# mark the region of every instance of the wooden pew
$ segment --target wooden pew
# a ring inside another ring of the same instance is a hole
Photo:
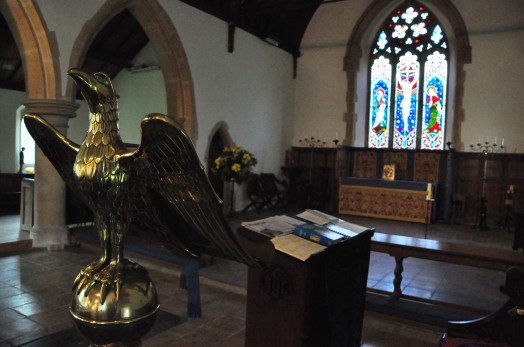
[[[524,254],[517,251],[483,247],[475,245],[453,243],[449,242],[416,238],[398,235],[393,235],[375,232],[371,244],[371,250],[377,252],[389,254],[395,258],[396,265],[394,271],[394,290],[392,294],[393,298],[407,297],[402,294],[401,286],[403,267],[403,260],[408,257],[431,260],[500,271],[505,271],[514,266],[524,266]],[[423,301],[432,302],[431,300],[410,297],[408,298]],[[375,290],[368,289],[370,292]]]

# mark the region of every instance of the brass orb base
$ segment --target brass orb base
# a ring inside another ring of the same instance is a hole
[[[137,264],[127,262],[125,269],[125,276],[118,301],[113,287],[109,289],[104,304],[100,304],[101,284],[97,282],[86,295],[84,288],[79,294],[74,294],[70,309],[70,312],[78,332],[94,346],[117,347],[141,347],[141,339],[153,326],[159,307],[156,289],[146,270]]]

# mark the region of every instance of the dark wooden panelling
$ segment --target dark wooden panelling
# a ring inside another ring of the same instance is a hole
[[[484,155],[480,153],[445,151],[406,151],[343,147],[314,149],[298,147],[292,150],[298,152],[299,168],[295,168],[295,184],[299,191],[306,191],[309,182],[315,182],[320,187],[325,209],[332,211],[338,211],[338,181],[340,177],[381,178],[382,165],[393,163],[398,165],[396,179],[431,181],[438,183],[438,191],[437,220],[449,221],[451,206],[451,194],[456,193],[463,193],[466,197],[465,215],[464,222],[473,224],[477,223],[484,182],[484,196],[487,201],[487,225],[494,225],[504,217],[506,210],[504,203],[506,191],[510,185],[514,185],[513,210],[524,213],[524,154],[491,154],[487,156],[486,176],[484,180]],[[453,161],[453,171],[449,166]],[[302,201],[297,194],[297,201]],[[321,186],[318,182],[325,182]]]
[[[524,183],[524,162],[522,161],[518,161],[514,160],[516,161],[509,161],[508,164],[508,180],[514,180],[515,182]]]
[[[294,147],[292,150],[298,159],[298,165],[293,167],[283,167],[282,170],[287,175],[290,186],[290,194],[289,199],[291,204],[295,204],[303,208],[312,208],[332,212],[336,211],[338,195],[337,152],[336,148],[324,148]]]
[[[494,159],[488,157],[486,168],[486,178],[491,179],[497,179],[501,177],[502,176],[500,175],[504,173],[504,159],[499,157]]]
[[[376,152],[371,152],[359,151],[354,153],[354,163],[352,173],[353,171],[353,176],[357,177],[370,178],[377,178],[377,156]]]
[[[416,152],[414,155],[414,165],[413,180],[420,181],[439,182],[439,176],[440,153],[436,153]]]
[[[455,187],[454,191],[458,192],[465,193],[467,197],[466,210],[466,222],[476,223],[478,214],[480,201],[483,193],[487,201],[487,219],[488,225],[493,225],[501,220],[506,212],[506,206],[504,205],[505,193],[512,183],[514,186],[514,192],[512,209],[518,212],[524,210],[524,154],[519,154],[489,153],[486,158],[482,153],[461,152],[456,154]]]
[[[400,180],[407,180],[408,162],[408,158],[407,153],[403,152],[390,152],[384,153],[383,160],[383,164],[395,164],[395,179]]]

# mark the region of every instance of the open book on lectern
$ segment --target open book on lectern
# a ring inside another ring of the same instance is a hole
[[[307,260],[312,255],[324,251],[326,248],[341,242],[370,229],[359,225],[354,224],[316,210],[306,210],[292,218],[286,215],[274,216],[254,221],[241,223],[243,227],[252,230],[270,237],[276,249],[280,251],[303,261]]]

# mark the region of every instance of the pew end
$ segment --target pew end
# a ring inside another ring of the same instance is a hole
[[[524,346],[524,267],[511,267],[506,272],[506,283],[501,289],[509,296],[508,301],[500,309],[493,313],[475,320],[469,321],[452,321],[448,322],[447,332],[442,339],[439,347],[472,346],[490,346],[494,347],[501,346]]]

